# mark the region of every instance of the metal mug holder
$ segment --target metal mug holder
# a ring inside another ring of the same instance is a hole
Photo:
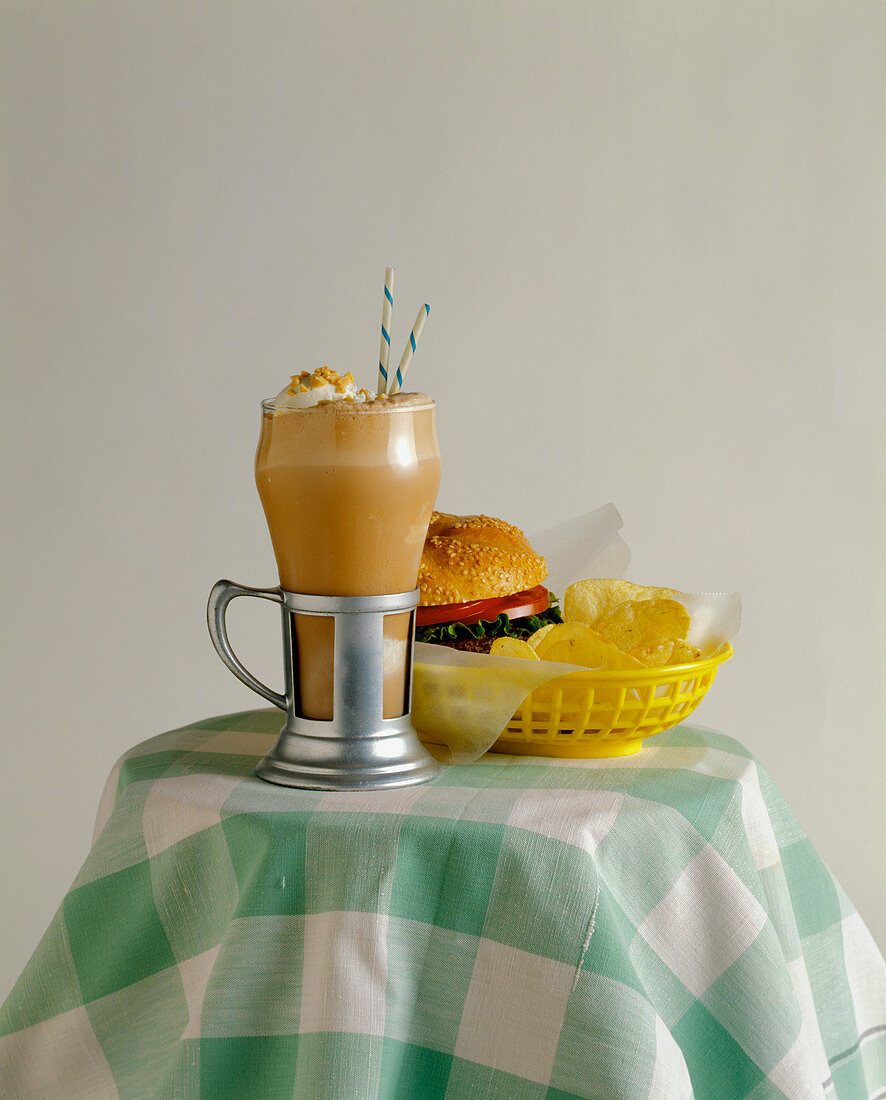
[[[432,779],[440,769],[420,741],[410,718],[415,610],[420,590],[391,594],[363,596],[325,596],[296,593],[279,588],[255,588],[220,579],[210,593],[206,615],[211,639],[223,663],[246,685],[286,714],[277,742],[255,768],[256,775],[272,783],[295,787],[332,790],[380,789],[415,784]],[[283,636],[285,694],[276,693],[251,674],[237,658],[228,639],[225,617],[228,604],[240,595],[268,599],[281,605]],[[307,718],[299,712],[299,681],[294,614],[334,618],[333,717],[328,720]],[[383,718],[383,672],[384,620],[387,615],[410,612],[404,714],[394,718]]]

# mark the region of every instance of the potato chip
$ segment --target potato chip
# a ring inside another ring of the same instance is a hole
[[[590,627],[582,623],[565,623],[552,626],[535,648],[535,652],[538,658],[544,661],[562,662],[584,666],[590,668],[625,669],[645,667],[642,662],[625,653]]]
[[[533,648],[525,640],[509,637],[500,637],[493,640],[489,655],[532,660],[539,659]]]
[[[625,652],[639,655],[637,651],[654,648],[664,643],[686,641],[690,624],[690,617],[685,607],[677,601],[666,598],[634,600],[622,604],[606,617],[597,621],[596,628],[601,635]]]
[[[676,590],[664,587],[646,586],[623,580],[597,578],[577,582],[567,588],[563,602],[564,624],[545,626],[528,639],[529,645],[541,660],[561,661],[600,669],[655,668],[700,660],[701,652],[687,641],[691,619]]]
[[[675,641],[669,660],[665,663],[672,665],[691,663],[701,659],[701,650],[687,641]]]
[[[632,651],[632,655],[643,661],[649,667],[655,668],[695,662],[701,658],[701,650],[685,641],[676,641],[665,641],[652,646],[646,646],[637,648]]]
[[[633,601],[660,598],[674,599],[680,595],[677,591],[669,588],[644,586],[620,579],[588,579],[571,584],[565,591],[562,608],[564,619],[568,622],[581,622],[596,629],[599,621],[609,616],[619,605]]]
[[[631,655],[642,662],[646,666],[652,668],[663,667],[669,663],[673,650],[673,642],[666,641],[655,645],[638,647],[633,650]]]
[[[530,647],[534,650],[536,650],[538,645],[545,636],[557,625],[552,623],[545,626],[534,632],[527,640]]]
[[[668,664],[681,664],[694,662],[701,660],[701,650],[687,641],[676,641],[674,645]]]

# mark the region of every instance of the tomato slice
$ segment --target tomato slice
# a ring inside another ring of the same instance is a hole
[[[493,621],[503,612],[510,620],[544,612],[550,605],[550,596],[548,591],[542,584],[533,588],[506,597],[460,603],[418,607],[416,611],[416,625],[420,627],[451,622],[461,622],[467,624],[473,624],[482,621]]]

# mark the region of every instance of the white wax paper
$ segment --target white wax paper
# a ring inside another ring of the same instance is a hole
[[[471,763],[489,750],[525,697],[548,680],[579,670],[578,666],[561,663],[523,660],[457,650],[439,645],[417,643],[415,648],[412,707],[412,720],[427,748],[442,763]]]
[[[528,536],[533,548],[546,559],[548,574],[545,586],[562,600],[566,587],[575,580],[596,577],[621,578],[630,561],[630,550],[618,533],[623,521],[615,505],[611,503]]]
[[[688,641],[700,649],[703,658],[711,655],[738,632],[741,620],[741,597],[739,592],[691,593],[682,592],[678,598],[686,607],[691,617]]]

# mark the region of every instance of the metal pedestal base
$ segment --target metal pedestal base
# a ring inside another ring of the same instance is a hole
[[[407,715],[400,730],[383,733],[378,736],[341,738],[317,736],[282,729],[275,747],[256,765],[255,774],[264,780],[287,786],[326,790],[373,790],[411,785],[428,781],[438,774],[439,766],[422,745]]]

